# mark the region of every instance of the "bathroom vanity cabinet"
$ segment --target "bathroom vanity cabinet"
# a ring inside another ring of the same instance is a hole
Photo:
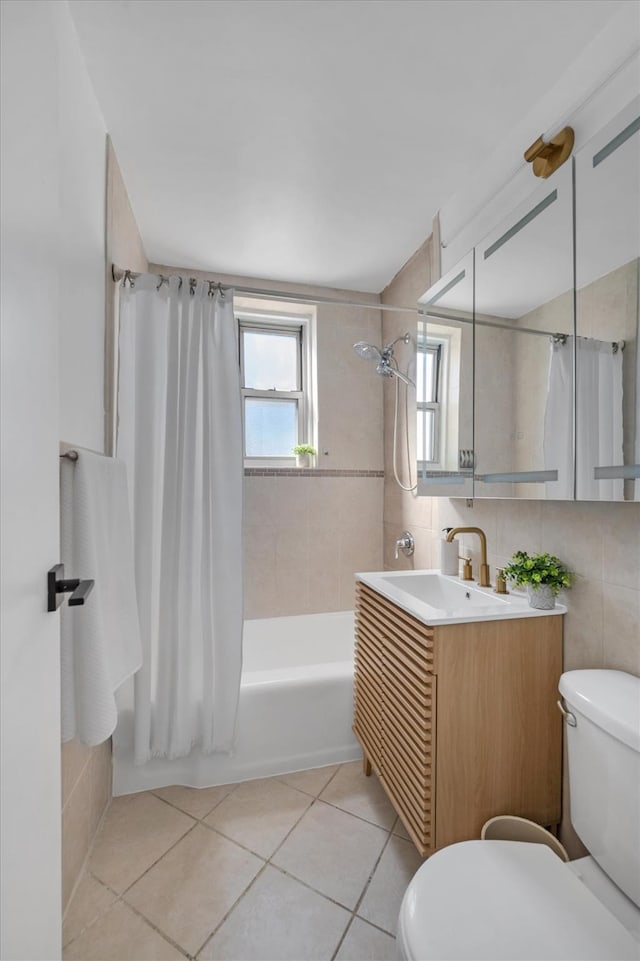
[[[424,856],[451,843],[479,837],[483,823],[492,816],[507,813],[528,818],[546,826],[558,825],[561,815],[561,715],[556,706],[558,680],[562,670],[562,616],[549,616],[428,626],[359,581],[356,596],[355,733],[363,748],[367,773],[374,770],[420,853]]]

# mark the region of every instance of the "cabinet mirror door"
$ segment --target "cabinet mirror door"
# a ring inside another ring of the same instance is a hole
[[[471,252],[433,286],[420,300],[417,341],[416,381],[418,494],[433,496],[472,497],[473,490],[473,252]]]
[[[638,285],[640,246],[640,97],[630,105],[582,148],[575,158],[576,195],[576,498],[584,500],[640,500],[640,355],[638,351]]]
[[[475,249],[475,474],[474,497],[572,499],[574,495],[573,442],[573,378],[574,324],[572,171],[570,163],[536,187],[532,194]]]

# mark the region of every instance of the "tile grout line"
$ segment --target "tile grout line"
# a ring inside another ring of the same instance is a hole
[[[207,935],[205,939],[193,956],[194,959],[198,958],[200,954],[204,949],[208,943],[214,936],[257,881],[265,872],[269,864],[264,860],[262,865],[254,877],[249,883],[247,887],[241,892],[225,914],[211,932]]]
[[[354,907],[351,912],[351,916],[346,928],[332,956],[331,961],[335,961],[349,930],[352,926],[355,918],[370,885],[371,881],[392,838],[392,828],[387,833],[387,838],[364,885],[361,893]],[[390,934],[385,931],[384,933]],[[379,930],[385,930],[380,928]]]
[[[155,793],[155,790],[163,790],[161,789],[150,789],[149,793],[158,799],[180,813],[191,817],[197,821],[202,822],[225,800],[232,795],[242,782],[238,782],[231,786],[231,790],[217,801],[213,805],[202,817],[193,814],[180,807],[174,802],[167,799]],[[218,787],[226,787],[230,785],[221,785]],[[196,788],[193,790],[200,790]]]
[[[61,807],[61,812],[64,813],[64,811],[76,790],[92,759],[91,752],[86,759],[81,770],[68,793],[66,798]]]
[[[311,802],[300,815],[282,840],[276,847],[267,860],[242,845],[239,845],[255,856],[259,857],[265,862],[256,875],[245,889],[241,893],[228,911],[207,937],[196,954],[196,956],[202,951],[208,942],[217,932],[235,908],[246,895],[256,882],[259,877],[265,872],[268,866],[276,866],[271,864],[271,859],[296,827],[311,808],[317,799],[315,796]],[[206,825],[209,829],[231,841],[232,840],[210,825]],[[307,793],[306,797],[311,797]]]
[[[133,905],[124,899],[124,894],[134,886],[137,881],[132,883],[121,895],[91,872],[89,872],[92,878],[97,881],[114,895],[115,899],[109,907],[102,912],[100,916],[113,908],[116,904],[121,903],[139,917],[150,927],[158,933],[163,939],[167,941],[191,961],[196,956],[190,954],[167,934],[138,909]],[[99,919],[97,918],[90,923],[85,930],[88,930]],[[189,833],[194,830],[195,825],[182,837],[186,838]],[[140,880],[146,872],[137,879]],[[68,946],[74,942],[72,941],[66,946]],[[77,938],[72,940],[77,940]]]
[[[88,847],[84,860],[73,887],[67,903],[62,913],[62,925],[67,917],[72,902],[77,892],[83,878],[89,869],[89,862],[98,836],[104,824],[108,812],[112,802],[108,802],[105,806],[97,825]]]
[[[95,924],[103,914],[110,910],[119,902],[123,903],[146,921],[152,927],[166,938],[163,932],[156,928],[154,924],[131,905],[124,897],[135,885],[140,880],[168,853],[193,831],[197,825],[197,819],[192,826],[165,851],[143,872],[120,893],[91,870],[88,857],[83,872],[83,876],[88,875],[98,882],[115,896],[116,900],[101,912],[77,935],[62,947],[68,947]],[[184,951],[179,945],[175,945],[184,955]]]
[[[123,889],[120,895],[122,898],[163,859],[170,852],[197,827],[198,821],[194,819],[194,823],[151,864],[133,881]]]
[[[196,953],[196,958],[203,950],[206,945],[220,929],[230,915],[240,903],[260,877],[265,873],[267,867],[271,866],[285,876],[289,877],[320,896],[326,898],[325,895],[291,875],[276,865],[272,863],[272,859],[308,812],[319,799],[319,793],[323,792],[337,775],[343,765],[339,763],[334,772],[316,795],[312,795],[306,792],[300,792],[312,798],[311,802],[279,843],[253,879],[236,900],[225,915],[207,937]],[[231,841],[233,840],[210,825],[204,825],[210,829]],[[345,906],[327,897],[326,899],[345,910]],[[258,857],[262,857],[242,845],[238,845]],[[294,790],[298,790],[285,782],[281,782]],[[238,844],[237,840],[232,842]]]
[[[179,951],[180,953],[191,961],[196,957],[187,951],[141,912],[133,905],[128,902],[121,899],[123,904],[127,907],[137,916],[150,927],[160,936]]]
[[[239,782],[201,818],[196,817],[165,798],[156,795],[151,788],[148,793],[165,804],[194,821],[190,828],[163,852],[151,865],[120,893],[91,871],[87,863],[84,871],[115,896],[115,901],[102,911],[77,935],[64,946],[68,947],[73,943],[119,902],[123,903],[164,939],[192,961],[196,958],[221,927],[269,866],[280,873],[350,914],[349,918],[332,958],[336,956],[351,926],[364,897],[382,857],[388,846],[399,818],[397,816],[390,828],[383,828],[377,824],[321,798],[320,794],[324,792],[336,777],[343,765],[351,762],[341,762],[318,793],[314,795],[288,784],[277,775],[272,777],[291,789],[311,799],[308,805],[267,858],[254,851],[205,821],[222,802],[233,795],[236,790],[243,782]],[[196,829],[198,823],[263,862],[255,876],[234,902],[224,916],[207,937],[197,951],[192,954],[175,941],[145,915],[125,899],[125,895],[167,855]],[[272,860],[305,816],[318,801],[340,812],[384,831],[388,835],[384,843],[354,908],[350,908],[275,864]],[[393,937],[391,933],[372,922],[361,919],[383,933]],[[108,807],[103,814],[102,823]]]
[[[328,806],[343,813],[347,814],[368,825],[376,827],[383,831],[388,832],[392,830],[381,825],[364,817],[346,809],[340,807],[336,804],[321,797],[316,798]]]
[[[63,938],[62,951],[73,943],[83,934],[119,900],[119,896],[107,885],[93,874],[87,864],[83,874],[83,878],[90,878],[110,893],[114,895],[114,900],[102,909],[98,913],[90,922],[82,927],[78,934],[65,943]],[[63,928],[64,926],[64,918],[63,920]]]
[[[351,915],[334,953],[332,959],[339,950],[358,910],[373,876],[393,834],[393,830],[399,819],[397,815],[389,829],[384,828],[357,815],[331,804],[320,797],[338,773],[342,765],[341,763],[317,795],[306,795],[314,799],[300,816],[276,847],[257,874],[246,888],[239,896],[229,910],[210,934],[196,953],[196,958],[208,942],[217,932],[264,872],[269,865],[280,873],[345,911]],[[331,897],[271,861],[294,830],[317,801],[382,830],[388,835],[386,839],[353,909]],[[231,838],[218,829],[206,824],[209,829],[231,841],[250,853],[264,860],[260,855]],[[391,933],[371,922],[361,919],[388,936],[394,937]]]

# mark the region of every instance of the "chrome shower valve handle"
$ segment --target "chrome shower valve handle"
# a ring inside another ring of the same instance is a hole
[[[412,534],[408,531],[404,531],[396,541],[394,555],[396,560],[399,559],[399,553],[401,550],[403,554],[408,557],[413,555],[415,548],[415,542]]]

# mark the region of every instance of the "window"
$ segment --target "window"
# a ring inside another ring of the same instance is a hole
[[[311,359],[312,351],[312,318],[308,316],[254,312],[242,313],[238,316],[241,378],[243,402],[244,457],[248,464],[287,466],[293,456],[292,448],[299,443],[314,443],[315,435],[314,427]]]
[[[440,461],[441,413],[442,361],[444,344],[430,339],[418,344],[417,361],[417,459],[421,464],[437,465]]]

